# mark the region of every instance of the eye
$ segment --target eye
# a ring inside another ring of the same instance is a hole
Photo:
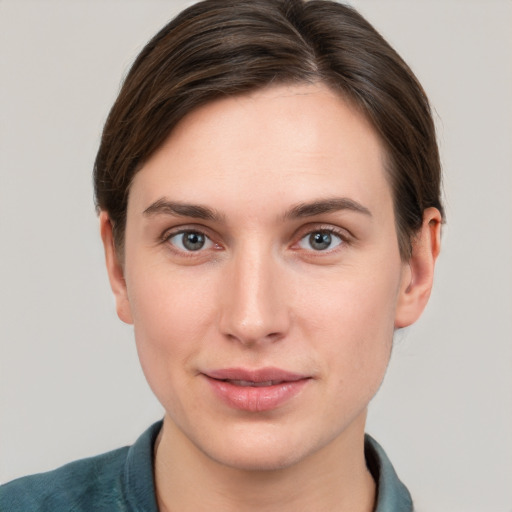
[[[325,251],[333,249],[342,244],[343,238],[332,231],[326,230],[317,230],[309,233],[300,240],[298,244],[300,248],[309,250],[320,251]]]
[[[167,239],[168,242],[178,249],[185,252],[195,252],[211,248],[215,245],[205,234],[197,231],[190,230],[188,231],[183,231],[170,235]]]

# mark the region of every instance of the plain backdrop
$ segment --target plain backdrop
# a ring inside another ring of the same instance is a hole
[[[135,353],[132,330],[117,319],[106,275],[92,196],[91,172],[102,126],[127,68],[148,39],[189,2],[156,0],[0,0],[0,481],[53,468],[68,461],[128,444],[163,413],[143,378]],[[429,94],[435,112],[444,169],[447,218],[433,296],[424,317],[415,326],[397,335],[392,361],[384,384],[370,407],[368,430],[385,447],[397,470],[414,495],[418,512],[512,512],[512,1],[354,0],[353,4],[379,29],[411,66]]]

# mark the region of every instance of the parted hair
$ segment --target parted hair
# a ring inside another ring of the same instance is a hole
[[[392,192],[400,253],[403,259],[409,259],[415,234],[422,225],[424,209],[434,206],[443,214],[441,198],[441,170],[434,124],[427,96],[409,67],[375,29],[352,7],[328,0],[204,0],[186,9],[159,31],[146,45],[136,59],[126,77],[105,124],[94,168],[95,207],[107,212],[113,227],[116,249],[123,251],[127,207],[130,185],[135,175],[170,134],[180,120],[199,106],[225,96],[238,95],[274,84],[324,83],[354,105],[368,120],[381,138],[386,155],[386,172]]]

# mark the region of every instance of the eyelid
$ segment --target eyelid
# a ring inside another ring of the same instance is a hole
[[[179,234],[190,232],[194,232],[199,233],[211,240],[213,239],[212,235],[210,230],[204,226],[200,225],[192,224],[186,224],[165,229],[159,237],[160,241],[165,242],[170,238]]]
[[[318,223],[312,223],[305,225],[301,226],[295,233],[293,237],[295,240],[299,240],[312,233],[321,231],[331,233],[341,238],[345,242],[350,242],[354,237],[350,231],[345,228],[340,227],[332,224]]]

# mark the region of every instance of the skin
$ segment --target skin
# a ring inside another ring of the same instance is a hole
[[[423,311],[431,290],[434,265],[438,253],[441,217],[436,209],[427,209],[409,261],[400,260],[391,192],[385,175],[383,146],[371,125],[340,96],[321,85],[274,86],[251,94],[212,102],[187,115],[134,178],[128,201],[125,252],[121,261],[115,251],[108,214],[99,215],[107,265],[120,319],[134,326],[139,357],[149,384],[167,412],[157,445],[155,465],[157,494],[161,510],[304,510],[371,511],[374,505],[375,485],[364,462],[363,441],[367,406],[381,384],[389,360],[394,329],[412,324]],[[252,369],[271,366],[309,377],[300,392],[274,409],[255,413],[230,407],[215,395],[203,374],[213,369],[238,367]],[[182,231],[204,234],[206,243],[199,251],[185,249]],[[196,218],[197,211],[161,207],[164,202],[197,205],[209,209],[214,217]],[[314,244],[311,234],[331,238],[325,247]],[[311,211],[297,206],[320,202],[325,207]]]

